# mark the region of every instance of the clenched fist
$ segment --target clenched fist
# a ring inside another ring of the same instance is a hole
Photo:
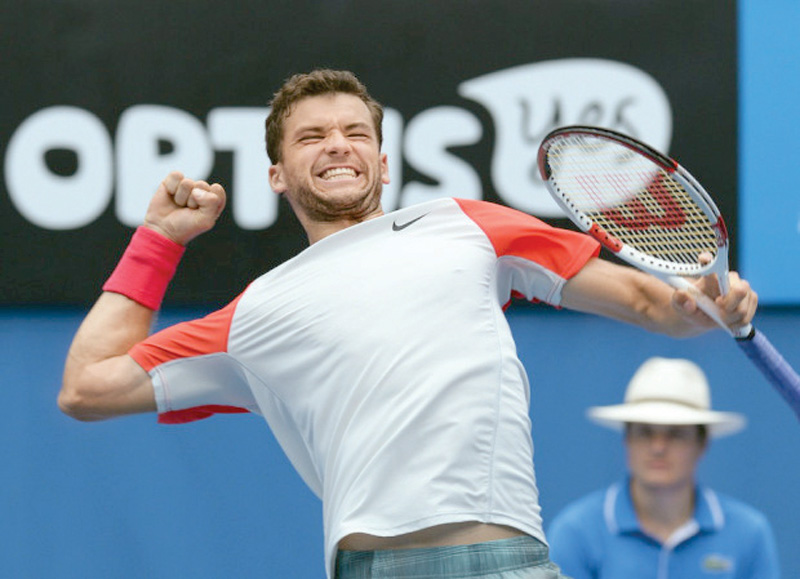
[[[195,237],[211,229],[224,209],[226,202],[226,194],[224,188],[217,183],[209,185],[206,181],[196,181],[184,177],[182,173],[176,171],[169,174],[161,183],[151,201],[143,224],[179,244],[185,245]]]

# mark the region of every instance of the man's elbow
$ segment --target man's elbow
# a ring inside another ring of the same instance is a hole
[[[59,393],[57,401],[59,409],[65,414],[79,421],[88,422],[101,420],[112,417],[114,414],[107,411],[99,401],[96,391],[92,388],[75,380],[65,380]]]
[[[57,401],[59,409],[65,414],[79,421],[92,421],[98,419],[88,403],[86,397],[81,394],[78,390],[65,384],[59,393]]]
[[[129,357],[125,356],[93,365],[66,364],[62,386],[57,400],[59,409],[67,415],[80,421],[96,421],[130,414],[155,411],[156,407],[154,392],[148,374]]]

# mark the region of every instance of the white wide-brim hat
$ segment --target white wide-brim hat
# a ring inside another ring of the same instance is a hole
[[[741,414],[711,410],[710,388],[703,372],[695,363],[682,359],[671,359],[655,357],[648,360],[636,371],[627,388],[623,404],[588,408],[587,415],[589,419],[603,426],[620,430],[628,423],[637,423],[667,425],[704,425],[708,427],[709,434],[714,437],[729,435],[739,431],[745,427],[747,419]]]

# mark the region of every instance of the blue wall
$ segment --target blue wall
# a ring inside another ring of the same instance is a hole
[[[649,356],[685,357],[699,363],[708,375],[712,390],[712,403],[715,408],[745,413],[749,421],[748,429],[738,434],[713,441],[700,467],[700,482],[753,504],[769,517],[776,533],[784,578],[800,578],[800,552],[796,549],[800,535],[800,501],[796,496],[800,475],[797,451],[800,446],[800,430],[797,417],[728,337],[719,331],[695,339],[675,340],[598,319],[565,312],[533,313],[524,311],[510,317],[520,348],[520,354],[533,380],[532,413],[536,449],[535,460],[546,522],[574,497],[617,480],[626,467],[619,433],[597,426],[583,418],[587,406],[620,403],[629,378],[641,362]],[[800,369],[800,347],[796,337],[800,316],[800,310],[761,309],[756,319],[757,325],[796,369]],[[577,350],[571,358],[553,345]],[[546,339],[546,347],[536,347]]]
[[[0,411],[0,464],[4,465],[0,494],[0,577],[58,578],[115,577],[124,578],[323,577],[321,507],[295,474],[262,421],[254,416],[221,416],[185,426],[159,426],[151,415],[91,424],[78,423],[58,413],[55,402],[67,347],[85,312],[59,309],[0,310],[0,344],[3,354],[2,388],[6,402]],[[595,318],[543,308],[512,308],[508,315],[533,382],[532,412],[541,500],[547,521],[572,498],[617,479],[624,466],[618,435],[587,422],[582,415],[587,405],[617,403],[635,366],[650,355],[684,356],[701,363],[711,378],[715,407],[746,412],[752,424],[743,433],[714,443],[702,466],[702,480],[720,490],[747,500],[767,513],[777,533],[785,578],[800,577],[800,554],[796,549],[800,508],[795,489],[800,488],[800,431],[795,417],[722,332],[688,340],[672,340]],[[799,311],[764,310],[757,322],[796,367],[800,367],[800,352],[792,335],[800,320]],[[160,323],[169,324],[203,312],[184,310],[163,312]]]
[[[763,303],[780,304],[800,304],[800,200],[795,179],[798,153],[800,149],[800,108],[797,97],[800,91],[800,3],[795,0],[739,0],[739,226],[739,268],[759,290]]]

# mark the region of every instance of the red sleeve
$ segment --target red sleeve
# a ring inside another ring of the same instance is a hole
[[[565,279],[569,279],[579,271],[591,257],[598,257],[600,250],[600,244],[588,235],[565,229],[553,227],[526,213],[507,207],[483,201],[456,199],[462,210],[468,216],[483,230],[492,244],[498,256],[515,256],[533,261]]]
[[[155,367],[171,360],[227,351],[228,336],[233,315],[241,295],[225,307],[202,318],[174,325],[158,332],[132,347],[128,353],[140,366],[149,372]]]

